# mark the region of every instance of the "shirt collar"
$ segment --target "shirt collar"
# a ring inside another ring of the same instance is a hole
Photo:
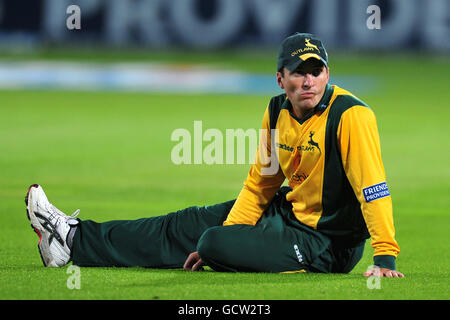
[[[326,88],[324,94],[322,98],[319,102],[314,109],[315,113],[317,111],[324,111],[328,106],[332,95],[334,90],[332,86],[331,85],[327,83]]]

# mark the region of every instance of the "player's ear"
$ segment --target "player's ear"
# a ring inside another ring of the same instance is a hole
[[[283,81],[282,81],[284,76],[283,71],[278,71],[276,74],[277,78],[277,82],[280,88],[283,89],[284,89],[284,86]]]

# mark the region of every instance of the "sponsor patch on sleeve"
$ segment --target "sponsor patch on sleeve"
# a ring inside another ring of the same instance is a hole
[[[383,183],[376,184],[363,189],[363,194],[366,202],[370,202],[380,198],[390,196],[390,193],[388,189],[387,184],[386,182],[381,182]]]

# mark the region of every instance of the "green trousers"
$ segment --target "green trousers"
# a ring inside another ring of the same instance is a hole
[[[88,220],[81,221],[73,239],[72,257],[74,265],[104,267],[108,266],[125,267],[137,266],[155,268],[181,268],[190,252],[198,251],[200,256],[206,264],[216,271],[243,272],[282,272],[299,271],[327,273],[331,272],[344,273],[350,272],[362,257],[365,242],[351,248],[335,248],[331,239],[319,232],[299,222],[292,213],[292,205],[284,198],[290,188],[284,187],[279,190],[269,206],[255,226],[243,225],[222,226],[235,200],[214,205],[201,207],[195,206],[161,216],[134,220],[120,220],[98,223]]]

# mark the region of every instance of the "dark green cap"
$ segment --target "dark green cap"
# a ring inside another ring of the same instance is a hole
[[[322,41],[313,35],[308,33],[298,33],[298,32],[283,40],[278,53],[277,71],[285,67],[290,71],[294,71],[300,64],[310,58],[314,58],[323,62],[326,67],[328,67],[328,55],[322,43]]]

